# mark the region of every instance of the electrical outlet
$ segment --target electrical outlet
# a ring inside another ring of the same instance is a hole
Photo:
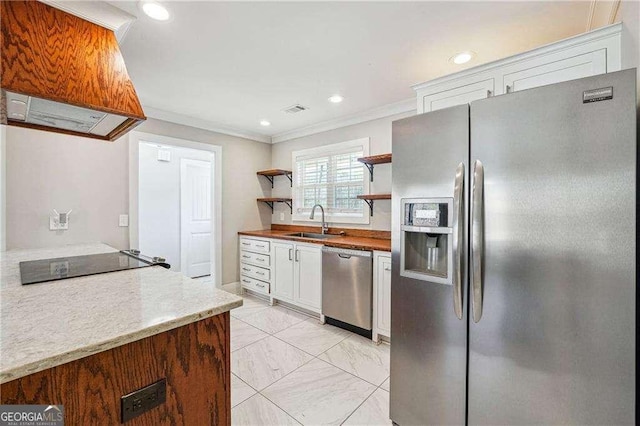
[[[162,404],[166,401],[166,378],[159,381],[148,386],[121,397],[121,422],[124,423]]]
[[[123,214],[119,215],[119,226],[122,227],[128,227],[129,225],[129,218],[127,214]]]
[[[50,221],[49,226],[50,226],[50,230],[54,231],[59,230],[68,230],[69,226],[69,224],[68,219],[66,223],[60,223],[60,222],[57,217],[50,217]]]
[[[283,212],[280,212],[279,215],[279,219],[280,221],[284,221],[285,216]]]

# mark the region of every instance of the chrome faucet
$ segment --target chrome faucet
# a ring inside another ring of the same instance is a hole
[[[322,219],[322,229],[321,233],[324,234],[328,231],[328,225],[325,221],[325,214],[323,206],[319,204],[317,204],[313,206],[310,216],[310,219],[313,220],[316,207],[319,207],[321,211],[322,216],[321,221]]]

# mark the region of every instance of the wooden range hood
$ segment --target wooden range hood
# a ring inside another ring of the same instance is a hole
[[[146,119],[134,88],[126,69],[114,32],[106,28],[40,2],[33,1],[0,1],[0,51],[1,78],[0,119],[1,123],[112,141],[124,134]]]

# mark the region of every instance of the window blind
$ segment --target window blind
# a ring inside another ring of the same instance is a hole
[[[365,192],[365,171],[363,165],[356,159],[365,155],[363,145],[352,145],[341,149],[334,148],[331,152],[313,152],[306,154],[303,150],[295,157],[294,174],[294,214],[301,215],[309,215],[312,208],[315,204],[320,204],[325,208],[325,213],[334,221],[340,222],[340,218],[361,218],[366,216],[363,206],[363,201],[355,198]]]

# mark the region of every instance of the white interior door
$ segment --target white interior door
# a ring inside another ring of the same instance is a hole
[[[211,162],[207,161],[187,159],[181,159],[181,270],[187,277],[199,277],[211,274],[211,244],[212,240],[211,187]]]

